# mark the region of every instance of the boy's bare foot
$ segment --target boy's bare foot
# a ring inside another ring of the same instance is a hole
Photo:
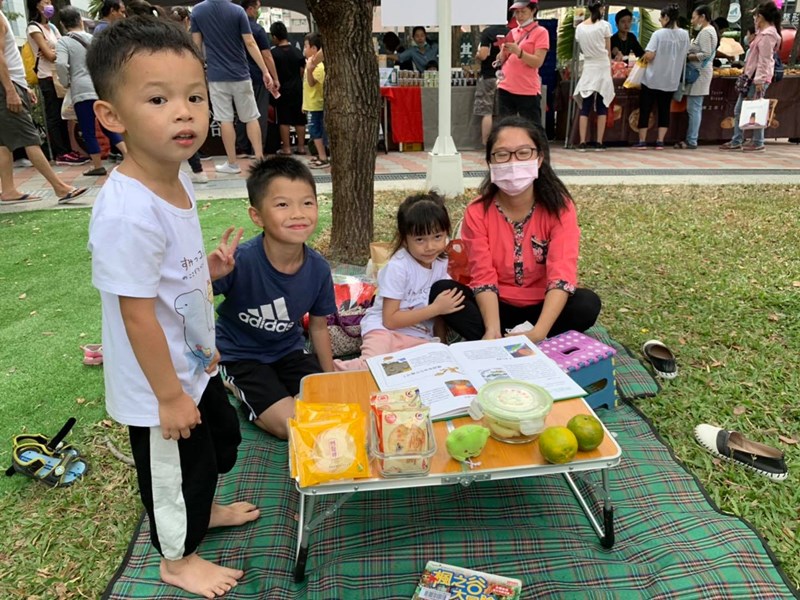
[[[236,502],[229,505],[212,504],[209,528],[241,525],[248,522],[253,521],[259,517],[260,513],[259,509],[253,504],[246,502]]]
[[[196,554],[192,554],[176,561],[161,560],[160,571],[161,580],[166,583],[180,588],[192,594],[197,594],[205,598],[211,599],[225,594],[237,585],[237,580],[243,576],[243,571],[220,566],[203,559]]]

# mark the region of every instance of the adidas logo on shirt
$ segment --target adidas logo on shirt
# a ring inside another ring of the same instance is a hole
[[[247,309],[246,312],[239,312],[239,319],[252,327],[270,332],[283,333],[290,330],[295,324],[290,319],[284,298],[280,298],[269,304],[264,304],[256,308]]]

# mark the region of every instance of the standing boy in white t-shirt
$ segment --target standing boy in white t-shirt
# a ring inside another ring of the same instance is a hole
[[[99,99],[93,107],[104,128],[122,134],[129,152],[104,185],[95,203],[90,226],[89,248],[92,253],[93,284],[101,291],[107,412],[115,419],[128,426],[141,497],[150,518],[151,540],[162,556],[159,574],[165,582],[210,599],[222,595],[235,586],[243,571],[213,564],[197,556],[196,549],[209,527],[239,525],[258,518],[257,507],[243,501],[224,507],[213,502],[218,474],[229,471],[235,463],[240,436],[237,417],[216,370],[212,281],[231,272],[241,229],[230,242],[233,226],[226,231],[218,248],[206,256],[191,184],[180,171],[180,163],[196,152],[208,133],[208,106],[203,61],[187,33],[173,24],[150,17],[135,17],[116,24],[95,37],[86,59]]]

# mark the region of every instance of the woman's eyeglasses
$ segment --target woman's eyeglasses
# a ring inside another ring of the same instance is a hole
[[[512,151],[507,151],[503,150],[491,153],[491,157],[495,163],[507,163],[513,155],[518,161],[525,161],[529,160],[533,157],[538,155],[538,149],[531,147],[525,147]]]

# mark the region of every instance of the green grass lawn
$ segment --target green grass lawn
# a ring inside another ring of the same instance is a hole
[[[638,403],[723,510],[745,517],[763,533],[795,585],[800,584],[800,487],[792,483],[800,462],[800,405],[795,398],[800,382],[797,356],[800,351],[800,249],[798,187],[780,186],[678,187],[582,187],[574,189],[582,231],[581,283],[598,291],[604,303],[601,321],[615,337],[633,349],[656,336],[676,351],[682,373],[656,397]],[[97,598],[120,563],[140,513],[133,470],[113,457],[105,445],[109,440],[127,452],[126,430],[109,420],[104,411],[102,369],[82,366],[80,344],[100,340],[100,298],[91,285],[90,260],[86,247],[89,210],[24,212],[0,218],[0,458],[10,464],[10,436],[27,430],[52,435],[70,415],[79,420],[69,439],[87,455],[93,469],[87,480],[71,488],[52,490],[19,475],[0,479],[0,530],[6,532],[0,548],[0,598]],[[790,468],[789,483],[777,484],[739,468],[715,461],[693,441],[692,428],[701,421],[741,431],[749,437],[784,449]],[[246,226],[246,237],[257,233],[246,214],[246,201],[232,200],[200,204],[200,216],[209,249],[228,224]],[[396,207],[405,194],[397,192],[376,195],[376,239],[390,239]],[[330,222],[330,202],[322,201],[319,235],[314,244],[325,250]],[[459,218],[467,196],[451,201],[451,217]]]

